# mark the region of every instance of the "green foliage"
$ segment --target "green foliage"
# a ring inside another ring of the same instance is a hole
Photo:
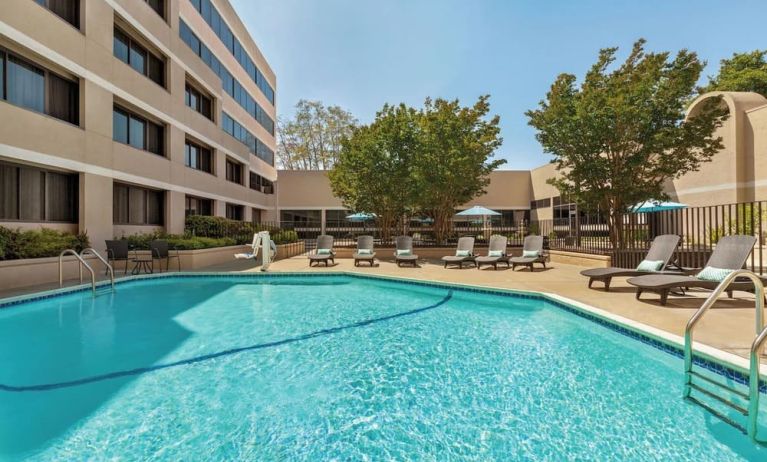
[[[721,126],[725,112],[717,98],[707,101],[696,116],[685,121],[685,105],[693,95],[703,64],[694,53],[682,49],[672,60],[669,52],[649,53],[644,52],[645,40],[638,40],[625,61],[613,69],[617,48],[604,48],[579,87],[573,74],[561,74],[537,109],[528,111],[529,124],[537,130],[536,137],[546,152],[552,154],[559,173],[558,178],[549,180],[562,193],[588,209],[599,209],[607,213],[613,245],[622,242],[622,215],[631,205],[650,199],[667,199],[664,189],[666,181],[696,170],[723,147],[721,138],[714,137],[715,130]]]
[[[761,224],[764,224],[767,219],[767,210],[759,211],[758,206],[756,207],[752,204],[741,204],[734,206],[736,207],[734,215],[725,220],[725,223],[718,227],[709,227],[708,232],[709,238],[711,243],[716,243],[723,237],[729,235],[757,235]]]
[[[326,107],[319,101],[300,100],[295,107],[296,113],[292,119],[278,119],[278,142],[277,157],[281,168],[293,170],[324,170],[332,168],[339,156],[342,140],[351,135],[352,130],[357,124],[357,120],[348,112],[337,106]]]
[[[293,230],[279,230],[270,235],[271,239],[275,242],[276,245],[280,245],[298,242],[299,238],[297,233]]]
[[[63,250],[72,248],[78,252],[90,245],[86,234],[76,234],[44,228],[25,231],[0,227],[0,260],[6,260],[51,257],[58,256]]]
[[[150,241],[159,239],[168,241],[169,247],[181,250],[191,250],[213,248],[237,245],[237,242],[231,238],[218,238],[183,235],[178,235],[166,234],[162,232],[153,232],[155,233],[137,234],[122,237],[119,239],[128,240],[130,249],[141,250],[148,250]]]
[[[457,100],[427,99],[423,108],[418,110],[402,104],[395,106],[385,105],[372,124],[355,129],[350,137],[343,142],[339,159],[329,176],[334,194],[342,199],[347,207],[354,210],[375,213],[384,238],[388,237],[389,231],[405,216],[419,212],[434,219],[434,231],[436,240],[443,243],[448,236],[450,222],[456,207],[483,193],[489,181],[489,173],[506,161],[492,159],[495,150],[502,144],[498,116],[487,119],[489,112],[489,96],[483,96],[472,106],[463,108]]]
[[[185,233],[191,236],[217,238],[231,238],[238,244],[247,244],[251,242],[255,233],[262,231],[269,231],[271,235],[278,231],[277,227],[264,224],[255,224],[247,222],[232,220],[223,217],[209,216],[198,216],[187,216],[185,224]]]
[[[699,90],[702,93],[713,91],[728,91],[755,92],[767,97],[767,50],[756,50],[748,53],[734,53],[731,58],[721,60],[718,74],[714,77],[709,77],[709,84]]]

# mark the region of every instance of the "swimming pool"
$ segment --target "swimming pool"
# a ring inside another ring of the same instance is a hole
[[[0,459],[81,460],[85,459],[238,460],[690,460],[702,461],[767,460],[767,452],[751,444],[745,435],[682,398],[682,359],[579,315],[543,297],[488,293],[438,285],[423,285],[356,276],[306,275],[201,276],[146,278],[118,284],[116,293],[92,297],[89,292],[78,292],[7,306],[0,313]]]

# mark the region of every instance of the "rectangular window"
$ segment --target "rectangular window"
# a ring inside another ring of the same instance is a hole
[[[79,29],[80,25],[80,0],[35,0],[38,4],[48,9],[55,14],[75,27]]]
[[[213,173],[213,167],[212,154],[210,149],[197,144],[188,140],[185,142],[185,165],[191,168],[203,171],[209,173]]]
[[[187,82],[185,90],[185,104],[194,110],[212,121],[213,119],[211,98]]]
[[[43,113],[45,112],[45,73],[41,70],[26,62],[13,56],[9,56],[6,62],[6,80],[5,85],[7,94],[6,99],[13,104]]]
[[[44,222],[76,222],[78,218],[78,175],[48,171],[26,166],[11,164],[0,163],[0,220]]]
[[[296,225],[315,226],[319,226],[321,222],[321,210],[281,210],[280,221],[288,224],[291,226]]]
[[[159,16],[165,19],[165,0],[144,0]]]
[[[113,140],[119,142],[132,146],[135,148],[151,152],[158,155],[164,156],[164,145],[165,129],[163,125],[157,124],[117,106],[113,107]]]
[[[274,165],[274,152],[261,141],[243,127],[226,113],[222,113],[222,127],[225,132],[247,146],[251,153],[262,159],[270,165]]]
[[[165,87],[165,60],[148,51],[145,47],[138,43],[125,32],[117,27],[114,28],[113,51],[114,56],[128,65],[138,72],[147,77],[159,85]]]
[[[231,182],[239,184],[243,184],[243,176],[242,172],[243,168],[243,165],[237,162],[227,159],[226,162],[226,179]]]
[[[244,207],[241,205],[226,203],[226,218],[231,220],[242,221],[244,217]]]
[[[126,184],[114,183],[113,188],[113,224],[143,225],[162,226],[164,222],[164,199],[165,195],[163,191],[154,190]]]
[[[192,196],[186,196],[185,201],[185,216],[195,215],[212,216],[213,204],[212,200],[200,198]]]

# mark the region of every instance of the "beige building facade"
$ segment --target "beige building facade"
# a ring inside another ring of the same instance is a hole
[[[205,214],[260,221],[275,218],[275,100],[276,76],[227,0],[92,0],[58,1],[4,0],[0,13],[0,175],[0,225],[12,228],[46,227],[88,233],[93,246],[101,250],[106,239],[161,229],[173,233],[182,233],[186,214]]]
[[[693,207],[763,200],[767,200],[767,98],[755,93],[729,92],[715,92],[700,96],[688,108],[688,117],[693,116],[705,100],[720,95],[730,114],[716,134],[722,137],[724,148],[711,161],[702,165],[699,171],[690,173],[669,183],[666,191],[672,199]],[[481,205],[503,213],[501,221],[509,224],[518,223],[520,219],[537,220],[565,219],[577,213],[576,206],[561,197],[557,189],[547,182],[558,175],[554,164],[547,164],[529,171],[510,171],[500,170],[492,172],[486,193],[463,205],[459,209]],[[340,220],[348,213],[341,201],[332,194],[326,172],[304,171],[279,171],[277,205],[281,220],[290,223],[320,223],[324,226]]]

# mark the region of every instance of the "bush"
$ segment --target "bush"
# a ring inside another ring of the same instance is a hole
[[[187,235],[202,237],[219,238],[230,238],[235,240],[239,244],[247,244],[252,242],[252,238],[255,233],[266,230],[273,234],[279,231],[277,227],[261,224],[256,224],[228,219],[223,217],[205,216],[194,215],[186,218],[185,227],[185,231]]]
[[[237,242],[231,238],[215,238],[195,236],[165,234],[161,232],[155,232],[144,234],[136,234],[119,238],[129,242],[129,247],[136,250],[148,250],[150,241],[159,239],[168,241],[170,248],[175,248],[179,250],[189,250],[204,249],[222,247],[237,245]]]
[[[65,249],[73,249],[79,252],[90,245],[86,234],[76,234],[44,228],[36,230],[23,231],[0,227],[0,260],[52,257],[57,256]]]
[[[275,243],[277,245],[287,244],[297,242],[299,239],[297,232],[293,230],[278,230],[270,237]]]

